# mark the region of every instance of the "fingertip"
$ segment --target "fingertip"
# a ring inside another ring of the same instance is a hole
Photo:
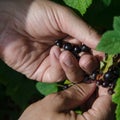
[[[99,62],[96,57],[89,54],[85,54],[83,55],[82,55],[79,61],[79,64],[80,66],[86,73],[90,74],[99,67]]]
[[[111,96],[108,92],[108,88],[105,88],[101,86],[99,86],[99,96],[109,96],[111,99]]]
[[[54,82],[58,82],[63,81],[66,77],[63,69],[62,68],[61,64],[60,63],[59,59],[61,52],[59,47],[55,46],[53,46],[50,51],[49,59],[50,58],[49,60],[50,64],[47,68],[46,68],[43,76],[42,77],[45,83],[46,82],[50,82],[48,83]]]
[[[60,54],[61,54],[60,48],[56,46],[53,46],[50,51],[50,54],[51,58],[54,57],[56,57],[56,59],[59,59]]]
[[[63,51],[60,56],[60,62],[61,62],[63,66],[73,67],[75,64],[76,60],[75,59],[69,51]]]
[[[97,57],[96,58],[100,61],[103,61],[105,57],[105,53],[104,53],[100,51],[93,50],[93,55]]]
[[[68,79],[72,82],[76,83],[77,82],[81,82],[79,81],[83,80],[84,76],[84,72],[80,67],[77,60],[76,59],[69,51],[63,51],[60,56],[60,61],[61,65],[65,72]]]

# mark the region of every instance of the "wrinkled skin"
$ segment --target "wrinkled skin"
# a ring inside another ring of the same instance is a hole
[[[89,84],[80,82],[82,83],[78,84],[76,84],[69,88],[63,91],[53,94],[49,95],[40,101],[37,102],[29,106],[23,113],[19,119],[20,120],[115,120],[114,116],[115,110],[115,106],[112,102],[111,97],[111,95],[109,95],[106,88],[101,87],[100,86],[98,91],[95,91],[96,87],[97,86],[93,83]],[[72,110],[77,107],[83,109],[83,111],[84,111],[82,115],[78,114],[77,114]],[[75,74],[74,71],[71,76]],[[70,73],[65,73],[68,74]]]
[[[102,55],[102,53],[96,52],[94,50],[94,56],[88,54],[84,54],[81,59],[78,63],[72,55],[68,52],[61,52],[58,48],[54,47],[51,49],[56,39],[63,39],[70,42],[77,44],[83,43],[87,45],[91,48],[94,49],[99,42],[100,36],[90,27],[84,22],[76,15],[75,15],[73,11],[67,8],[47,0],[23,0],[19,1],[15,0],[6,0],[0,3],[0,16],[1,14],[0,23],[1,21],[0,30],[1,35],[0,38],[0,50],[1,48],[0,55],[2,60],[15,70],[25,74],[28,78],[33,79],[40,81],[47,82],[53,82],[60,81],[66,78],[65,71],[66,71],[64,62],[71,63],[70,58],[71,58],[75,67],[71,66],[71,72],[75,69],[77,76],[72,76],[71,81],[75,82],[81,81],[84,75],[84,71],[90,73],[98,66],[98,62],[96,56],[96,55],[100,58]],[[77,77],[80,77],[79,81]]]

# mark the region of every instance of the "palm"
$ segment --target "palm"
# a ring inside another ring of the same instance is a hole
[[[43,8],[45,9],[42,8],[47,6],[45,5],[39,1],[37,2],[32,4],[29,9],[29,12],[25,11],[24,10],[24,15],[21,16],[19,12],[21,11],[16,11],[18,12],[14,18],[14,19],[5,32],[9,32],[7,41],[5,41],[5,43],[7,42],[8,43],[4,45],[4,55],[3,57],[6,63],[16,70],[23,73],[29,77],[29,78],[39,80],[49,81],[50,78],[51,80],[49,73],[48,73],[51,68],[51,66],[49,54],[51,46],[53,45],[55,40],[59,39],[65,36],[66,35],[61,32],[60,32],[54,17],[52,11],[49,11],[49,15],[47,14],[48,10],[48,8]],[[22,8],[19,9],[22,11]],[[38,11],[35,9],[39,9]]]

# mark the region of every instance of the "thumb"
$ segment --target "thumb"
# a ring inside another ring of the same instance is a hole
[[[100,39],[100,35],[98,35],[96,31],[82,20],[83,19],[79,19],[81,18],[75,14],[71,9],[67,8],[63,7],[65,8],[61,8],[58,12],[59,21],[58,22],[60,23],[58,23],[60,26],[60,28],[62,32],[67,34],[80,41],[85,44],[91,48],[95,49]]]
[[[49,99],[49,101],[60,101],[58,102],[49,102],[51,103],[50,106],[52,105],[52,110],[55,111],[62,112],[70,110],[75,108],[84,103],[91,95],[94,91],[96,87],[97,86],[93,83],[89,84],[85,83],[79,83],[81,84],[76,84],[69,88],[65,90],[55,94],[50,95],[44,99]]]

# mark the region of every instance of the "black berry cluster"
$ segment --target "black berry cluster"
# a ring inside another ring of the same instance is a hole
[[[120,77],[119,73],[120,69],[120,54],[118,54],[114,56],[113,59],[113,65],[112,65],[108,68],[107,72],[103,73],[102,70],[98,69],[91,74],[90,75],[86,75],[85,79],[83,80],[85,81],[90,80],[95,81],[97,86],[107,87],[108,89],[108,93],[112,95],[114,92],[114,88],[116,84],[117,79]],[[71,52],[76,58],[77,59],[79,60],[80,59],[80,55],[78,55],[82,52],[89,52],[89,54],[91,50],[90,49],[90,48],[83,44],[84,45],[78,46],[80,45],[75,45],[62,40],[57,40],[55,43],[55,45],[65,50],[67,50]],[[67,88],[66,85],[65,88]]]
[[[114,92],[113,91],[117,80],[119,76],[119,72],[117,67],[114,67],[114,65],[110,67],[107,72],[103,73],[101,72],[96,72],[92,73],[89,77],[91,80],[95,80],[96,81],[96,85],[99,86],[101,85],[103,87],[108,87],[109,88],[108,91],[109,94],[113,94]]]
[[[113,57],[113,64],[108,68],[107,72],[103,73],[101,70],[97,70],[90,75],[89,74],[89,79],[94,80],[92,81],[96,81],[96,85],[98,86],[107,87],[108,88],[108,92],[109,94],[113,94],[114,92],[114,88],[116,84],[117,79],[120,77],[119,73],[120,67],[120,54],[116,55]]]
[[[68,42],[61,40],[57,40],[56,42],[55,40],[55,45],[65,50],[67,50],[71,52],[76,58],[78,61],[80,59],[80,55],[78,55],[82,52],[90,52],[90,48],[83,44],[84,45],[78,45],[72,44]]]

